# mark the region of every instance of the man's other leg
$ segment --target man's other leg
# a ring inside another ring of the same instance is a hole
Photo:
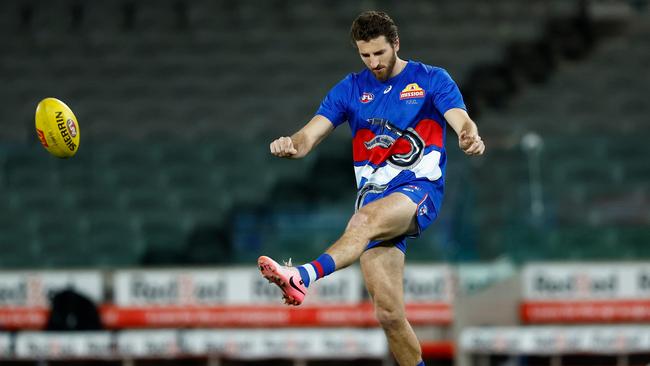
[[[400,366],[416,366],[422,362],[420,344],[412,328],[406,318],[403,291],[404,253],[392,245],[387,246],[379,246],[368,250],[361,255],[360,262],[366,285],[374,305],[376,316],[382,327],[387,337],[390,349]]]

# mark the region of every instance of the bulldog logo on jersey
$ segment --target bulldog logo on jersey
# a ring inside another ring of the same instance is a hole
[[[368,92],[364,92],[360,98],[360,102],[365,104],[370,102],[374,100],[374,96],[373,94]]]
[[[418,164],[424,154],[425,142],[415,129],[411,128],[404,130],[400,129],[387,120],[380,118],[372,118],[367,121],[372,125],[381,126],[381,130],[388,134],[375,135],[372,139],[364,142],[366,149],[373,155],[377,154],[381,157],[379,163],[385,161],[392,166],[400,170],[409,169]]]
[[[400,93],[400,100],[419,98],[423,98],[425,94],[425,91],[416,83],[411,83],[406,86]]]

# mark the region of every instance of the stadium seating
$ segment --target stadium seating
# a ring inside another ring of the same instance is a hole
[[[106,265],[167,264],[185,260],[192,263],[223,260],[209,254],[212,247],[230,251],[234,260],[249,262],[260,251],[308,259],[318,254],[342,229],[353,208],[354,184],[347,127],[341,127],[308,158],[297,162],[270,158],[267,144],[277,136],[290,134],[311,117],[325,92],[348,72],[362,69],[346,35],[352,16],[363,9],[358,3],[343,1],[311,3],[178,1],[25,2],[10,0],[0,3],[0,30],[2,49],[0,105],[13,113],[0,132],[0,183],[3,224],[0,236],[0,247],[13,255],[1,259],[0,267],[71,266]],[[650,57],[647,41],[650,31],[642,19],[633,19],[624,36],[607,40],[585,59],[568,61],[555,54],[554,72],[544,84],[513,83],[519,88],[514,100],[495,93],[505,108],[476,115],[488,147],[487,156],[469,161],[457,151],[453,134],[449,135],[448,193],[438,222],[411,250],[418,259],[475,260],[507,255],[519,260],[644,255],[649,235],[643,229],[650,219],[642,204],[631,205],[628,193],[638,202],[648,202],[648,148],[641,133],[647,131],[647,73],[642,72]],[[371,5],[388,10],[400,25],[403,57],[445,66],[464,89],[469,89],[478,65],[504,67],[511,44],[536,43],[548,35],[548,19],[575,14],[577,1],[527,1],[500,0],[487,2],[419,0],[407,3],[376,1]],[[79,118],[82,140],[78,155],[60,162],[46,155],[34,138],[32,117],[35,104],[48,95],[67,101]],[[541,164],[544,216],[531,218],[529,160],[518,141],[527,131],[535,131],[543,137]],[[469,90],[470,110],[486,111]],[[594,226],[613,222],[627,227],[594,230]],[[67,227],[47,222],[47,218],[66,218]],[[587,246],[595,248],[592,255],[581,249]],[[631,69],[639,70],[638,77],[629,77]],[[24,246],[12,245],[23,237]],[[626,250],[614,250],[622,242]]]
[[[647,209],[648,196],[647,183],[649,148],[643,141],[647,125],[637,114],[647,113],[647,104],[637,101],[648,83],[646,72],[638,72],[636,77],[630,78],[648,59],[646,48],[641,46],[648,36],[647,15],[639,15],[637,20],[633,18],[625,35],[603,41],[586,60],[563,63],[547,83],[525,91],[516,97],[507,111],[489,112],[483,117],[484,129],[497,136],[513,136],[499,140],[512,153],[521,148],[516,139],[528,131],[536,131],[543,138],[543,146],[540,156],[541,176],[546,212],[543,218],[543,236],[538,233],[532,235],[539,248],[530,250],[539,254],[539,259],[586,260],[647,258],[646,247],[650,239]],[[525,203],[531,199],[523,195],[517,199],[503,200],[511,213],[525,214]],[[500,236],[502,228],[495,228],[486,222],[480,231],[490,237]],[[506,163],[505,159],[488,154],[485,159],[485,169],[491,169],[499,161]],[[507,178],[524,189],[528,183],[528,173],[523,169],[521,179]],[[527,168],[526,155],[520,152],[519,167]],[[502,197],[499,193],[485,189],[484,195]],[[513,253],[508,246],[497,252]],[[515,165],[509,164],[504,170],[512,172]],[[494,182],[504,182],[503,177],[490,179]],[[522,260],[528,259],[527,253],[522,253]],[[498,187],[495,183],[484,187]],[[533,232],[540,231],[531,226]]]

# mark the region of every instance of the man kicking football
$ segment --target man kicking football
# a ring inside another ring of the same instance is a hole
[[[407,238],[416,237],[434,221],[440,211],[443,194],[446,157],[444,145],[446,125],[450,125],[457,134],[460,148],[468,155],[482,155],[485,149],[476,125],[468,115],[459,89],[446,70],[414,61],[401,60],[397,55],[400,45],[397,27],[391,18],[383,12],[367,11],[356,17],[351,28],[351,37],[366,68],[358,73],[351,73],[330,90],[312,120],[290,137],[281,137],[269,144],[272,155],[285,158],[303,158],[340,124],[347,122],[351,127],[353,138],[353,160],[358,190],[356,209],[341,237],[314,261],[297,267],[284,266],[265,256],[259,258],[258,263],[262,276],[280,286],[287,304],[300,305],[308,292],[308,287],[317,280],[348,266],[359,259],[366,286],[373,302],[377,318],[387,337],[390,349],[401,366],[423,366],[419,341],[406,318],[403,294],[403,273]]]

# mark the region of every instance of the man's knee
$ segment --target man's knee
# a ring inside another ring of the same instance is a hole
[[[393,306],[381,304],[375,304],[375,312],[377,319],[382,327],[387,330],[396,329],[402,326],[406,319],[403,309]]]
[[[375,220],[373,214],[367,210],[362,209],[353,214],[348,224],[347,229],[357,231],[361,230],[368,231],[372,231]]]
[[[362,209],[358,211],[351,217],[346,230],[364,233],[362,235],[368,236],[368,240],[375,240],[386,235],[388,231],[386,224],[383,220],[382,215],[374,210],[362,208]]]

